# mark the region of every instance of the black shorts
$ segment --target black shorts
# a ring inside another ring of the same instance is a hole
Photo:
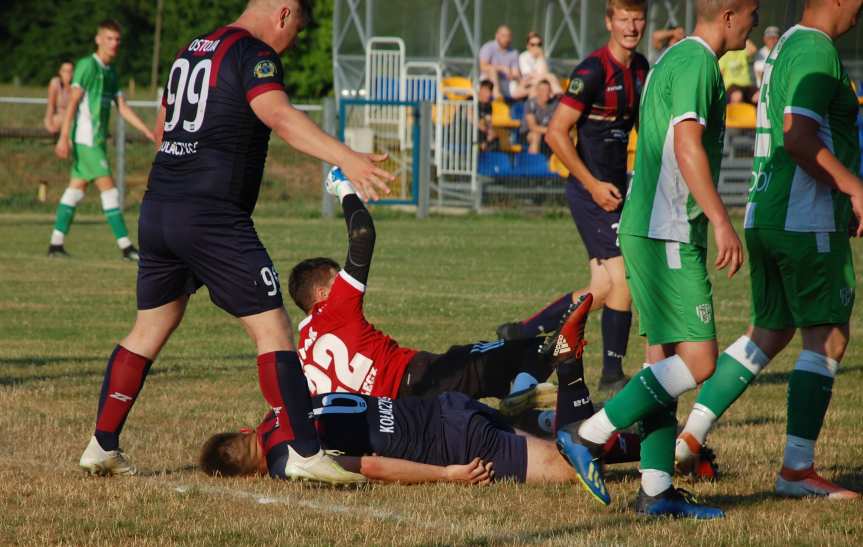
[[[497,411],[461,393],[446,393],[438,397],[441,409],[441,419],[447,454],[447,461],[456,464],[465,464],[478,457],[485,461],[493,461],[496,480],[513,479],[518,482],[525,482],[527,467],[527,444],[525,438],[516,434]]]
[[[502,397],[508,394],[511,383],[519,372],[528,372],[541,382],[546,380],[553,370],[546,360],[537,354],[542,341],[541,337],[522,340],[485,342],[469,345],[453,346],[444,354],[418,352],[408,364],[399,387],[399,396],[433,397],[446,392],[459,392],[474,398],[489,397]]]
[[[620,210],[609,212],[602,209],[592,198],[590,194],[578,180],[570,179],[566,186],[565,192],[572,216],[588,253],[589,259],[596,259],[601,260],[621,256],[617,234],[618,227],[620,220]]]
[[[139,310],[156,308],[187,294],[192,294],[202,285],[206,285],[213,303],[236,317],[252,315],[284,306],[277,271],[256,232],[250,215],[238,207],[220,204],[206,205],[144,198],[139,219],[140,258],[137,281],[137,304]]]

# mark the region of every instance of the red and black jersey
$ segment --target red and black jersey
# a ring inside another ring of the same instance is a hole
[[[416,354],[415,350],[400,347],[396,341],[378,330],[366,320],[363,311],[364,284],[342,269],[333,283],[328,297],[325,301],[314,306],[310,315],[299,324],[299,338],[298,353],[313,396],[320,393],[341,392],[396,398],[407,365]]]
[[[647,75],[649,64],[643,55],[635,52],[629,67],[621,65],[613,56],[608,47],[604,46],[592,53],[574,69],[567,92],[561,103],[582,113],[577,125],[578,131],[577,151],[592,174],[600,180],[615,184],[625,196],[627,183],[626,161],[629,134],[637,120],[640,97]]]
[[[284,91],[283,70],[280,58],[272,48],[243,29],[228,26],[194,39],[179,52],[171,68],[162,101],[166,111],[163,140],[157,153],[149,176],[148,197],[165,200],[212,201],[233,203],[251,214],[257,200],[271,131],[257,118],[249,104],[256,96],[269,91]]]

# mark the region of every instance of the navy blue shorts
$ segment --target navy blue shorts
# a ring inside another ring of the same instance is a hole
[[[594,202],[590,194],[578,180],[570,179],[566,186],[565,192],[572,216],[586,248],[590,259],[597,259],[601,260],[621,256],[617,235],[617,231],[620,220],[620,211],[607,212]]]
[[[250,215],[238,207],[220,204],[206,205],[195,203],[162,201],[145,197],[139,219],[140,258],[137,281],[137,305],[139,310],[156,308],[187,294],[193,294],[201,285],[206,285],[213,303],[236,317],[248,316],[281,307],[283,303],[277,272],[265,248],[259,239]]]
[[[496,480],[512,479],[518,482],[525,482],[527,469],[527,444],[525,438],[516,434],[497,411],[461,393],[449,392],[438,397],[441,409],[441,419],[448,462],[459,464],[468,463],[477,457],[492,462]]]

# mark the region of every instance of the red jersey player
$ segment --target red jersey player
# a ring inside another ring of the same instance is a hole
[[[333,259],[319,257],[305,260],[296,265],[290,274],[289,291],[293,300],[309,316],[300,322],[298,353],[312,393],[345,392],[392,398],[408,395],[426,397],[449,391],[461,392],[472,397],[500,397],[521,409],[531,404],[555,403],[554,392],[519,388],[546,380],[557,363],[571,356],[577,345],[574,339],[567,340],[568,344],[557,343],[558,334],[545,341],[539,337],[524,340],[483,342],[451,347],[444,355],[404,348],[369,323],[363,314],[363,301],[375,240],[374,225],[368,211],[354,192],[350,183],[336,168],[328,178],[328,191],[340,197],[349,234],[349,249],[343,270]],[[522,384],[513,386],[514,393],[510,394],[510,385],[517,376]],[[529,394],[530,400],[518,399],[521,392]]]

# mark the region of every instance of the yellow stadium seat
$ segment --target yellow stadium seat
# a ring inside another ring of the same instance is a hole
[[[736,129],[752,129],[756,128],[757,111],[755,106],[747,103],[732,103],[727,106],[726,115],[726,127]]]
[[[441,83],[444,90],[444,97],[450,100],[463,100],[473,96],[473,84],[469,78],[460,76],[449,76],[443,78]]]
[[[492,102],[492,125],[497,128],[517,128],[521,126],[520,122],[511,118],[510,110],[509,106],[503,100],[497,99]]]
[[[570,173],[562,161],[555,155],[557,154],[552,154],[549,160],[549,171],[555,172],[559,175],[564,178],[568,177]]]
[[[636,152],[637,146],[637,131],[633,128],[630,134],[627,149],[627,171],[631,173],[634,169]]]

